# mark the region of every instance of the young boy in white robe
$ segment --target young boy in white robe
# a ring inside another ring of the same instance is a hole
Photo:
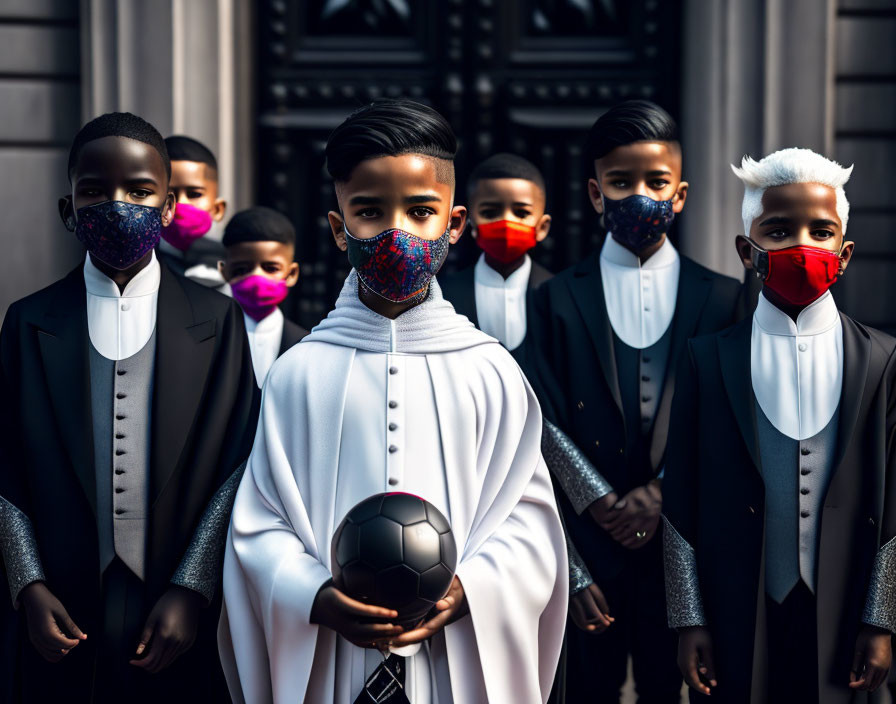
[[[225,605],[218,642],[234,701],[348,704],[376,700],[364,685],[385,659],[380,650],[422,646],[401,663],[403,694],[411,704],[534,703],[547,700],[560,651],[566,613],[567,567],[564,538],[540,444],[542,418],[534,394],[512,357],[496,340],[479,331],[443,299],[434,276],[465,227],[466,209],[453,204],[456,139],[446,121],[430,108],[408,101],[387,101],[360,108],[332,133],[326,147],[327,167],[334,180],[340,210],[327,215],[336,241],[354,266],[329,317],[273,365],[265,383],[261,417],[253,451],[235,502],[225,561]],[[362,499],[386,491],[404,491],[426,498],[449,518],[459,554],[457,573],[449,592],[422,624],[405,630],[396,625],[397,612],[351,599],[331,584],[330,555],[332,535],[347,512]]]

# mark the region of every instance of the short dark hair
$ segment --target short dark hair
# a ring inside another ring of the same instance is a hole
[[[509,153],[497,153],[481,162],[473,169],[468,180],[467,192],[469,198],[480,181],[484,180],[505,178],[518,179],[523,179],[531,182],[535,185],[544,193],[545,189],[545,182],[543,176],[537,167],[530,161],[520,156]]]
[[[222,240],[222,244],[226,247],[245,242],[278,242],[295,247],[296,235],[294,227],[290,220],[283,214],[273,209],[261,206],[257,206],[240,211],[231,218],[225,228]]]
[[[457,151],[457,140],[450,126],[443,116],[428,106],[405,99],[379,101],[367,105],[354,112],[330,134],[326,147],[326,166],[331,177],[338,182],[347,182],[356,166],[364,161],[378,157],[417,154],[452,162]]]
[[[129,138],[147,144],[155,149],[161,156],[169,179],[171,175],[171,167],[170,160],[164,139],[155,127],[141,117],[128,112],[113,112],[104,114],[86,123],[76,135],[71,146],[68,163],[68,173],[70,178],[75,169],[82,150],[87,143],[109,136]]]
[[[173,135],[164,140],[171,161],[187,161],[205,164],[209,169],[209,177],[216,180],[218,167],[217,160],[213,152],[206,146],[197,140],[183,135]]]
[[[599,117],[590,129],[585,148],[585,155],[590,163],[601,158],[617,147],[643,141],[670,142],[678,144],[678,128],[676,123],[666,111],[655,103],[645,100],[629,100],[616,105]]]

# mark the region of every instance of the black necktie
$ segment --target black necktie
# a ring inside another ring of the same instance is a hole
[[[395,654],[390,654],[374,671],[365,683],[364,687],[353,704],[410,704],[404,691],[406,659]]]

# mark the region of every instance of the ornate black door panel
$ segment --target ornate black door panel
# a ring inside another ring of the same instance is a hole
[[[536,251],[536,259],[558,271],[592,250],[596,223],[585,193],[586,168],[580,151],[586,130],[606,107],[628,97],[651,97],[677,115],[679,95],[679,2],[651,0],[315,0],[305,1],[263,0],[259,1],[259,117],[258,202],[288,213],[298,228],[302,283],[289,313],[307,327],[317,322],[330,308],[349,268],[345,256],[334,247],[325,213],[336,206],[332,185],[324,169],[323,150],[327,135],[354,108],[382,97],[408,97],[433,105],[449,119],[459,137],[458,202],[463,202],[465,177],[476,162],[497,151],[512,151],[527,157],[543,169],[548,185],[548,207],[555,220],[551,236]],[[463,240],[452,251],[447,268],[469,264],[476,255],[474,243]]]

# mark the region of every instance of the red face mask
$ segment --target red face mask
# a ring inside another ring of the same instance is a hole
[[[776,250],[765,250],[750,239],[745,237],[752,247],[752,259],[754,268],[763,280],[766,286],[790,304],[797,306],[804,306],[816,300],[827,291],[839,276],[840,264],[840,252],[802,245],[794,246]]]
[[[476,240],[479,247],[488,255],[499,262],[506,264],[512,262],[520,257],[536,245],[536,232],[535,227],[507,220],[495,221],[497,222],[484,223],[476,226],[477,233]]]

